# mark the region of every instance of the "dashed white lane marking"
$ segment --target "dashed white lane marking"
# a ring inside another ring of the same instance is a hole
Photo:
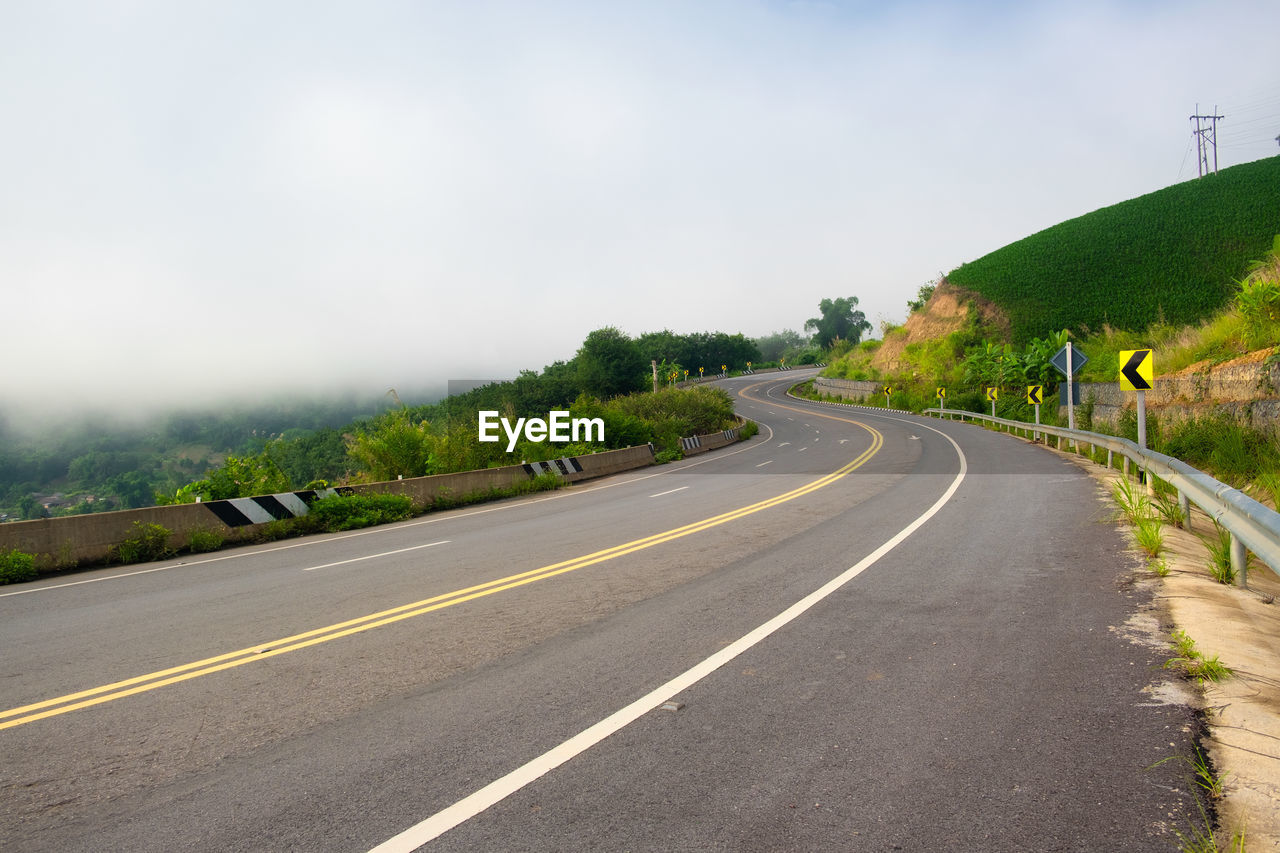
[[[673,489],[652,495],[649,496],[652,498],[659,497],[675,493],[690,488],[689,486],[684,486],[677,488]]]
[[[370,853],[408,853],[475,816],[570,760],[698,682],[793,621],[884,557],[921,527],[948,503],[966,477],[967,460],[957,442],[942,432],[926,427],[949,441],[959,457],[959,472],[943,495],[927,510],[861,561],[757,628],[656,689],[538,757],[374,848]]]

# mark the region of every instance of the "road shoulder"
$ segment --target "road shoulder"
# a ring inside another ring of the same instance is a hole
[[[1152,685],[1152,696],[1162,701],[1188,701],[1201,711],[1208,730],[1203,742],[1217,776],[1223,781],[1223,797],[1216,803],[1221,839],[1242,832],[1249,851],[1280,850],[1280,681],[1275,676],[1280,666],[1280,578],[1260,564],[1250,572],[1248,590],[1215,582],[1208,572],[1209,556],[1204,539],[1216,536],[1212,520],[1193,506],[1189,530],[1163,526],[1164,544],[1160,557],[1170,570],[1163,578],[1139,568],[1139,583],[1154,583],[1161,626],[1132,623],[1126,629],[1163,644],[1171,658],[1170,635],[1177,629],[1185,632],[1207,658],[1216,655],[1234,674],[1221,682]],[[1122,476],[1074,454],[1048,448],[1079,463],[1098,482],[1101,499],[1114,507],[1110,485]],[[1150,558],[1138,549],[1131,526],[1122,525],[1145,565]]]

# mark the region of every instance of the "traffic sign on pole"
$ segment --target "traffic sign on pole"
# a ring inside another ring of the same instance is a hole
[[[1027,404],[1038,405],[1043,403],[1043,386],[1037,385],[1027,386]]]
[[[1085,354],[1068,342],[1050,360],[1051,364],[1061,373],[1068,378],[1075,375],[1089,360]]]
[[[1119,352],[1119,384],[1123,390],[1133,390],[1137,392],[1137,438],[1140,447],[1146,448],[1146,413],[1145,392],[1153,387],[1153,375],[1152,350],[1147,349],[1123,351]]]
[[[1147,349],[1119,351],[1120,386],[1124,390],[1144,391],[1153,389],[1153,365],[1152,350]]]
[[[1050,360],[1052,365],[1067,378],[1066,391],[1066,403],[1068,410],[1068,425],[1070,429],[1075,430],[1075,421],[1074,406],[1076,401],[1074,394],[1076,389],[1072,377],[1090,360],[1083,352],[1074,348],[1069,340]]]

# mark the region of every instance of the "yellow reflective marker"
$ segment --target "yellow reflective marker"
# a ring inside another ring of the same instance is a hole
[[[1153,386],[1153,351],[1149,349],[1119,351],[1119,382],[1122,390],[1139,391],[1151,390]]]

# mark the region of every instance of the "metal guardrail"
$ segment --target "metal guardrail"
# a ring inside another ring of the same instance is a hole
[[[1280,514],[1233,487],[1226,485],[1180,460],[1139,446],[1134,441],[1114,436],[992,417],[988,415],[958,410],[933,408],[925,410],[924,414],[974,419],[1026,433],[1035,438],[1041,435],[1056,437],[1058,449],[1066,439],[1077,447],[1104,448],[1107,452],[1107,468],[1112,467],[1113,457],[1118,454],[1124,458],[1124,473],[1128,473],[1130,462],[1176,488],[1188,529],[1190,525],[1189,505],[1194,504],[1231,535],[1230,557],[1238,586],[1247,586],[1247,550],[1280,576]]]

